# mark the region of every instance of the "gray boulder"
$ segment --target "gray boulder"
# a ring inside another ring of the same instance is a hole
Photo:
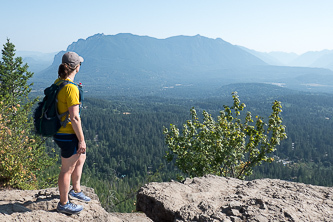
[[[158,222],[177,221],[194,221],[202,222],[233,221],[233,222],[244,221],[333,221],[333,188],[309,185],[304,184],[273,179],[264,179],[249,181],[244,181],[232,178],[227,178],[210,175],[201,178],[187,179],[183,184],[175,181],[162,183],[151,183],[141,188],[137,195],[137,210],[142,211],[154,221]]]

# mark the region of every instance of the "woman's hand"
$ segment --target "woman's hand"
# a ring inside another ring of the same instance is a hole
[[[78,146],[77,154],[81,155],[79,154],[85,154],[86,150],[86,144],[84,140],[83,141],[79,141]]]
[[[74,105],[70,107],[69,106],[69,110],[71,121],[72,126],[75,133],[79,141],[78,146],[77,153],[78,155],[83,154],[85,154],[86,150],[86,145],[82,128],[81,121],[79,114],[79,105]]]

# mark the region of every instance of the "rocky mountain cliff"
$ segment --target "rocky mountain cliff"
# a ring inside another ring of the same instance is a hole
[[[0,221],[119,221],[146,222],[150,221],[163,222],[197,221],[206,222],[231,221],[235,222],[242,221],[257,221],[261,222],[268,221],[333,221],[333,188],[316,186],[273,179],[264,179],[249,181],[244,181],[232,178],[226,178],[210,175],[200,178],[188,179],[182,183],[177,182],[153,183],[147,184],[138,191],[136,204],[138,212],[125,214],[117,213],[107,213],[101,206],[92,188],[82,188],[92,199],[91,203],[73,202],[83,205],[85,209],[78,215],[70,216],[56,212],[56,205],[59,199],[58,192],[56,188],[35,191],[5,190],[0,191]]]

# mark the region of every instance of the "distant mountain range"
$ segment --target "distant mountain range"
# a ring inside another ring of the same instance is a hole
[[[16,56],[21,57],[23,58],[23,62],[28,64],[29,66],[29,71],[31,71],[35,73],[39,72],[47,68],[52,64],[54,57],[58,52],[49,53],[45,53],[30,51],[18,51],[17,53],[16,51]]]
[[[297,55],[296,53],[274,52],[265,53],[252,50],[239,46],[244,50],[254,55],[267,63],[267,64],[272,65],[288,66],[303,67],[321,68],[325,68],[333,70],[333,50],[312,51],[304,53],[305,54]]]
[[[308,52],[301,55],[287,65],[296,66],[317,67],[326,68],[333,70],[333,50],[322,50],[324,51],[312,52]]]
[[[136,95],[155,95],[184,94],[210,95],[225,85],[237,83],[268,83],[292,89],[328,92],[333,92],[333,72],[328,69],[331,65],[333,60],[330,56],[331,51],[316,53],[304,54],[300,56],[288,53],[261,53],[231,44],[221,39],[212,39],[198,35],[194,36],[177,36],[164,39],[158,39],[146,36],[140,36],[129,34],[106,35],[97,34],[86,39],[80,39],[68,46],[67,51],[74,51],[81,55],[85,60],[76,79],[84,84],[89,94],[94,95],[125,95],[129,94]],[[54,56],[52,64],[42,71],[36,72],[33,79],[37,90],[41,90],[57,77],[57,70],[64,52],[60,52]],[[300,66],[305,63],[309,66],[322,65],[326,68],[293,67],[285,66],[286,64]]]

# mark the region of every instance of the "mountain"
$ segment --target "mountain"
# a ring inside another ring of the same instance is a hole
[[[333,70],[333,50],[324,50],[321,56],[313,62],[310,66],[313,67],[320,67],[327,68]]]
[[[263,61],[270,65],[280,66],[284,66],[288,64],[291,60],[292,61],[299,56],[298,55],[294,53],[276,52],[261,52],[246,48],[247,47],[239,46],[242,49],[248,52],[257,57]]]
[[[289,63],[288,65],[293,66],[312,67],[315,67],[328,68],[329,64],[333,64],[333,50],[323,50],[321,51],[313,51],[307,52],[299,56],[294,60]]]
[[[312,51],[304,53],[305,54],[298,55],[294,53],[278,52],[270,52],[268,53],[264,52],[260,52],[240,46],[238,46],[242,49],[248,52],[257,57],[265,62],[270,65],[285,66],[304,67],[321,68],[325,68],[333,70],[333,50]]]
[[[290,53],[277,51],[273,51],[273,52],[266,53],[270,56],[274,58],[280,62],[283,64],[281,65],[287,65],[292,61],[294,60],[299,56],[295,53]]]
[[[22,57],[23,62],[28,64],[30,66],[29,67],[28,71],[36,73],[41,71],[45,69],[51,65],[53,61],[54,57],[57,53],[57,52],[50,53],[46,53],[31,51],[17,51],[16,54],[17,57]]]
[[[276,51],[270,52],[261,52],[246,48],[247,47],[239,46],[242,49],[248,52],[257,57],[265,62],[270,65],[281,66],[286,66],[291,62],[298,58],[298,55],[295,53],[289,53]]]
[[[138,36],[130,34],[107,35],[97,34],[85,40],[81,39],[69,46],[66,51],[74,51],[83,56],[85,60],[82,69],[83,72],[88,72],[104,74],[108,72],[128,72],[132,71],[139,72],[144,75],[142,72],[156,71],[163,72],[167,70],[178,71],[178,70],[195,71],[203,71],[229,68],[237,66],[266,65],[263,61],[231,44],[226,42],[221,39],[211,39],[198,35],[193,37],[183,36],[172,37],[165,39],[160,39],[144,36]],[[50,70],[56,70],[60,63],[63,52],[59,52],[56,56]]]
[[[227,42],[219,38],[213,39],[198,35],[194,36],[178,36],[162,39],[123,33],[124,34],[111,35],[97,34],[86,39],[80,39],[68,46],[67,51],[75,51],[85,59],[80,71],[75,80],[83,83],[88,93],[96,95],[129,95],[167,95],[176,92],[183,95],[194,93],[204,95],[208,94],[224,85],[243,82],[271,83],[299,89],[309,90],[307,85],[312,84],[312,90],[333,90],[325,83],[333,81],[333,72],[322,69],[275,66],[269,65],[264,61],[248,51]],[[57,70],[64,52],[59,52],[55,57],[51,66],[35,75],[33,80],[38,91],[42,89],[57,77]],[[312,82],[318,76],[322,76],[328,81],[324,82],[317,81]],[[306,76],[303,80],[300,76]]]
[[[304,53],[305,54],[298,55],[294,53],[274,52],[266,53],[258,52],[253,50],[251,53],[264,61],[271,65],[282,65],[286,66],[305,67],[322,68],[326,68],[332,70],[333,70],[333,50],[312,51]],[[277,61],[281,62],[280,64],[275,62]],[[268,56],[269,60],[265,59]]]

